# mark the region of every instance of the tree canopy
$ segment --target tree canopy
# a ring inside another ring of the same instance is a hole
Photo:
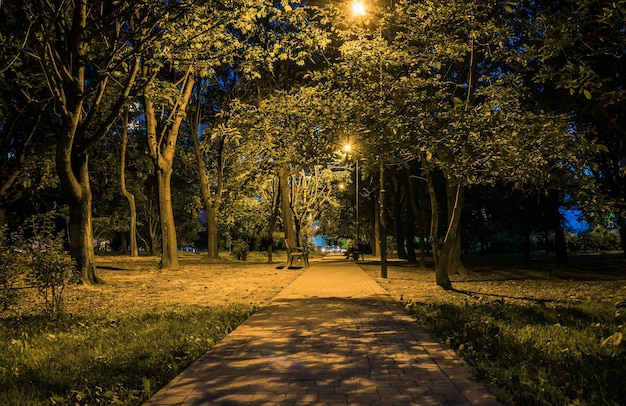
[[[207,218],[207,246],[212,257],[233,235],[270,242],[277,226],[294,245],[322,215],[320,207],[340,205],[336,184],[346,180],[347,172],[332,171],[335,154],[347,138],[358,144],[362,203],[360,223],[369,243],[385,255],[388,232],[399,256],[414,257],[414,241],[430,242],[440,286],[451,287],[447,274],[465,271],[460,257],[469,219],[478,219],[476,189],[519,197],[518,212],[552,230],[562,259],[566,259],[562,208],[578,205],[593,226],[617,230],[626,249],[626,151],[624,125],[625,0],[509,1],[441,0],[369,2],[359,15],[352,14],[348,3],[324,2],[186,0],[173,2],[78,0],[60,3],[35,1],[2,4],[0,16],[0,143],[0,222],[34,213],[67,204],[68,241],[84,282],[97,282],[93,246],[103,227],[109,230],[107,237],[127,246],[126,208],[117,199],[132,192],[137,201],[137,235],[147,250],[161,252],[163,268],[177,268],[177,246],[194,244],[201,219]],[[533,227],[518,226],[527,247]],[[254,230],[254,236],[233,230]]]

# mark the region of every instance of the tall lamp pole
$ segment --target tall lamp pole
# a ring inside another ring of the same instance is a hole
[[[379,159],[379,174],[380,178],[379,201],[379,244],[381,271],[381,278],[387,278],[387,249],[386,232],[385,211],[385,207],[384,203],[385,199],[384,176],[384,161],[382,152],[378,159]],[[380,51],[377,52],[379,68],[379,116],[381,114],[384,92],[383,94],[383,81],[382,60]],[[362,17],[367,13],[364,4],[360,1],[353,1],[352,6],[352,13],[357,17]],[[379,28],[379,34],[382,40],[382,28]],[[384,135],[381,130],[381,148]],[[357,219],[357,229],[358,227],[358,217]]]
[[[359,205],[359,182],[360,178],[359,169],[359,160],[357,156],[356,163],[356,169],[355,190],[356,222],[356,238],[357,250],[361,251],[360,244],[360,228]]]

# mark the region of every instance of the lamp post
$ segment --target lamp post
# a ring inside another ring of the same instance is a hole
[[[381,278],[387,278],[387,249],[386,232],[385,209],[385,198],[384,177],[383,141],[384,134],[381,129],[381,140],[379,162],[379,174],[380,178],[379,201],[379,245],[381,272]],[[379,74],[379,122],[381,122],[380,117],[382,110],[383,96],[384,98],[383,84],[382,57],[380,51],[377,51]],[[360,1],[353,1],[352,6],[352,14],[357,17],[362,17],[367,13],[364,4]],[[379,35],[382,40],[382,28],[379,27]],[[358,219],[357,221],[357,229],[358,227]]]

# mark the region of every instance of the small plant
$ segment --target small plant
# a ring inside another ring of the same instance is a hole
[[[20,250],[15,249],[7,240],[8,236],[8,231],[6,225],[0,225],[0,305],[4,311],[12,305],[16,304],[18,300],[18,291],[16,285],[23,272],[24,267]]]
[[[31,269],[28,275],[28,280],[38,291],[44,300],[45,310],[52,319],[57,319],[63,312],[63,294],[66,287],[77,280],[75,264],[65,249],[63,235],[56,232],[50,215],[43,215],[32,218],[30,222],[32,235],[27,241],[27,248],[30,254],[30,265]]]
[[[249,251],[249,247],[247,242],[241,239],[240,239],[233,241],[232,253],[233,257],[238,260],[245,261],[247,260],[248,255]]]

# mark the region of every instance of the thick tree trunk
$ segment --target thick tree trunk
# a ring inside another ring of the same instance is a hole
[[[166,165],[165,169],[156,169],[158,184],[160,221],[162,236],[162,255],[161,268],[166,270],[179,268],[177,248],[177,241],[171,196],[171,176],[172,172],[171,165]]]
[[[464,188],[456,182],[447,179],[446,186],[448,210],[448,232],[443,244],[448,246],[446,248],[448,257],[447,261],[448,275],[457,274],[468,277],[469,273],[462,262],[462,249],[461,226],[462,210],[464,202]]]
[[[436,271],[436,284],[447,290],[453,289],[449,276],[447,266],[448,255],[444,252],[439,250],[438,235],[439,216],[438,213],[438,200],[432,172],[428,171],[426,172],[428,189],[431,205],[431,224],[430,237],[434,262]]]
[[[94,253],[91,208],[91,197],[78,200],[77,202],[69,202],[69,213],[70,217],[69,228],[70,250],[71,255],[76,261],[81,277],[82,282],[88,284],[101,282],[96,273],[95,257]]]
[[[149,153],[155,166],[155,174],[158,185],[159,207],[162,241],[162,254],[161,269],[179,269],[179,264],[177,254],[177,242],[171,194],[171,178],[179,130],[182,122],[186,115],[186,110],[192,94],[195,83],[193,65],[189,65],[180,81],[179,94],[179,100],[162,120],[159,127],[154,102],[150,97],[153,84],[149,82],[144,92],[144,108],[146,123],[146,131]],[[144,77],[149,77],[148,68],[144,66]],[[157,129],[161,130],[157,137]]]
[[[208,258],[213,259],[219,259],[218,229],[218,208],[212,205],[206,205],[207,228],[208,246]]]
[[[291,198],[289,177],[291,176],[290,171],[286,168],[280,168],[278,171],[281,212],[285,234],[285,238],[291,246],[296,247],[297,245],[297,241],[295,221],[291,205]]]
[[[145,98],[144,106],[146,115],[146,128],[150,154],[155,166],[155,175],[157,183],[157,189],[159,209],[159,217],[161,229],[161,240],[162,250],[161,269],[176,269],[179,267],[177,255],[177,246],[176,235],[171,197],[171,176],[172,172],[174,141],[164,147],[167,152],[161,153],[159,144],[157,141],[157,121],[153,103],[150,99]]]
[[[75,261],[83,283],[90,284],[102,282],[97,275],[93,242],[92,213],[91,209],[92,199],[88,168],[88,156],[84,155],[71,157],[71,142],[59,139],[57,149],[57,172],[65,195],[68,201],[69,213],[69,230],[70,254]]]

